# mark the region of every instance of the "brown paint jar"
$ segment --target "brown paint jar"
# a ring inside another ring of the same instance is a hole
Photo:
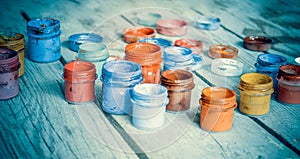
[[[163,72],[162,71],[161,84],[164,86],[168,89],[168,93],[169,103],[168,103],[166,108],[167,110],[177,112],[187,110],[190,108],[191,96],[191,91],[194,87],[193,77],[192,73],[189,72],[184,70],[167,70]]]
[[[265,114],[269,112],[270,105],[271,95],[274,91],[273,86],[273,81],[271,77],[267,75],[259,73],[248,73],[243,75],[242,75],[240,79],[241,79],[238,88],[240,91],[240,99],[239,110],[243,113],[253,115],[261,115]]]
[[[134,27],[130,27],[124,30],[123,36],[123,40],[128,43],[132,43],[136,42],[141,39],[146,38],[154,38],[156,34],[156,30],[150,27],[140,26],[132,26]]]
[[[200,120],[200,127],[205,130],[217,132],[230,130],[232,127],[232,123],[233,119],[234,111],[237,105],[236,100],[236,93],[232,90],[226,88],[218,87],[208,87],[204,89],[203,89],[201,97],[199,100],[199,104],[201,105]]]
[[[4,32],[0,33],[0,44],[1,48],[2,46],[15,51],[18,52],[18,56],[20,64],[19,72],[19,76],[21,76],[23,75],[25,70],[24,64],[24,46],[25,44],[24,35],[19,33],[9,32]]]
[[[0,100],[3,100],[12,98],[18,95],[19,91],[18,72],[18,70],[20,66],[18,58],[18,54],[16,51],[5,48],[1,48],[0,46]]]
[[[300,66],[294,65],[284,65],[280,67],[277,77],[278,81],[278,93],[277,98],[279,102],[281,102],[289,104],[300,104]]]
[[[143,43],[132,43],[127,45],[125,49],[125,60],[136,62],[142,66],[142,75],[144,79],[142,83],[152,83],[159,84],[160,82],[160,65],[162,61],[162,53],[161,49],[162,48],[157,45],[149,43]]]
[[[93,101],[95,98],[94,91],[95,79],[97,78],[95,65],[89,62],[83,61],[79,61],[75,60],[70,62],[65,65],[64,70],[65,90],[65,96],[66,100],[70,103],[80,103]]]

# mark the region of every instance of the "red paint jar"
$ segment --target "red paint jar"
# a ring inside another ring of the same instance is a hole
[[[19,91],[18,72],[18,70],[20,66],[19,61],[18,54],[16,51],[5,48],[0,48],[0,100],[8,99],[14,97],[18,95]]]
[[[191,95],[191,91],[194,87],[193,77],[192,73],[189,72],[184,70],[167,70],[163,72],[162,71],[161,84],[164,86],[168,89],[168,94],[169,102],[167,105],[166,109],[170,111],[175,111],[175,112],[187,110],[190,108]]]
[[[162,61],[162,53],[161,49],[162,48],[157,45],[149,43],[131,43],[126,46],[125,51],[125,60],[136,62],[142,66],[142,75],[144,79],[142,83],[152,83],[159,84],[160,82],[160,65]]]
[[[204,89],[203,89],[201,97],[199,100],[199,104],[201,105],[200,120],[200,125],[202,129],[210,131],[214,131],[217,132],[230,130],[232,128],[232,124],[234,112],[234,110],[237,106],[236,99],[236,93],[232,90],[226,88],[216,87],[208,87]]]
[[[151,38],[155,37],[156,33],[156,30],[150,27],[138,26],[135,26],[128,28],[124,30],[123,36],[123,40],[128,43],[132,43],[136,42],[141,39],[146,38]]]
[[[277,77],[278,83],[278,93],[277,97],[278,101],[285,103],[292,104],[300,104],[300,66],[294,65],[284,65],[280,67]]]
[[[83,61],[79,61],[75,60],[70,62],[65,65],[64,70],[65,90],[65,96],[66,100],[70,103],[76,103],[89,102],[94,100],[95,98],[94,88],[95,82],[96,77],[97,79],[95,65],[89,62]]]

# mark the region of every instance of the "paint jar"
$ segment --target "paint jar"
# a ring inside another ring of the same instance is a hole
[[[188,48],[175,46],[171,46],[164,49],[163,60],[164,58],[164,70],[171,70],[178,69],[190,71],[193,71],[201,68],[202,66],[203,61],[201,57],[197,55],[192,53],[192,50]]]
[[[162,53],[161,48],[157,45],[149,43],[131,43],[133,44],[128,44],[125,49],[125,60],[136,62],[142,66],[142,74],[144,79],[142,83],[153,83],[157,84],[160,83],[160,65],[162,61]]]
[[[102,71],[102,67],[108,58],[108,50],[105,44],[101,43],[86,42],[86,43],[81,44],[79,47],[77,58],[80,60],[86,61],[90,62],[94,64],[96,68],[96,72],[99,77],[101,77]]]
[[[210,131],[218,132],[230,130],[232,128],[232,124],[234,112],[234,110],[237,106],[236,99],[236,93],[232,90],[226,88],[218,87],[208,87],[204,89],[203,89],[201,97],[199,100],[199,104],[201,105],[200,120],[200,125],[202,129]]]
[[[278,94],[277,98],[279,102],[281,102],[289,104],[300,104],[300,66],[294,65],[284,65],[280,67],[277,78],[278,80]]]
[[[188,110],[190,108],[191,96],[192,92],[191,91],[194,87],[193,77],[192,73],[189,72],[184,70],[167,70],[163,72],[162,71],[161,84],[164,86],[168,89],[168,93],[169,103],[168,103],[166,108],[167,110],[176,112]]]
[[[132,115],[132,124],[139,129],[150,130],[158,129],[164,125],[164,116],[166,108],[166,104],[168,103],[167,93],[167,89],[164,87],[158,84],[140,84],[135,86],[131,92],[131,100],[133,104]]]
[[[202,52],[203,48],[203,45],[201,41],[200,40],[192,39],[187,39],[181,38],[183,39],[179,39],[174,42],[174,46],[180,46],[185,47],[191,49],[194,54],[198,54]]]
[[[7,48],[15,51],[18,52],[18,56],[20,65],[19,72],[19,77],[23,75],[25,71],[24,54],[24,46],[25,44],[24,35],[19,33],[9,32],[0,32],[0,45],[1,47],[5,47]]]
[[[128,43],[134,43],[141,39],[146,38],[154,38],[156,35],[156,30],[154,28],[142,26],[133,26],[124,30],[123,35],[123,40]]]
[[[134,62],[128,61],[109,61],[103,65],[102,74],[100,79],[102,82],[102,109],[106,112],[114,114],[131,114],[132,110],[132,104],[130,100],[130,92],[134,86],[141,83],[143,79],[142,76],[142,70],[140,65]]]
[[[273,81],[271,77],[267,75],[258,73],[248,73],[241,76],[241,80],[239,85],[238,88],[240,91],[240,99],[239,110],[243,113],[251,115],[261,115],[265,114],[269,112],[271,95],[274,91],[273,86]]]
[[[287,63],[287,59],[284,57],[279,55],[271,54],[262,54],[257,57],[257,63],[255,63],[256,71],[257,73],[261,73],[271,76],[273,80],[273,86],[276,91],[277,89],[278,82],[276,78],[280,66],[284,65]]]
[[[18,70],[20,66],[18,57],[18,53],[16,51],[5,48],[0,48],[0,100],[9,99],[14,97],[18,95],[19,91],[18,72]]]
[[[38,19],[30,20],[27,24],[29,52],[29,57],[32,61],[39,62],[50,62],[57,61],[61,56],[60,38],[60,34],[62,33],[60,29],[60,21],[56,19],[46,18],[42,19]]]
[[[95,82],[96,77],[97,79],[95,66],[91,63],[90,62],[74,60],[68,63],[64,66],[64,72],[63,76],[65,81],[65,96],[66,100],[70,103],[79,103],[90,102],[94,100],[95,98],[94,88]]]
[[[145,39],[141,39],[137,42],[141,43],[144,42],[155,44],[161,47],[162,49],[162,50],[167,47],[169,47],[173,45],[172,41],[166,40],[168,39],[158,38],[143,38]]]
[[[97,34],[91,33],[77,33],[79,34],[74,34],[70,36],[69,36],[68,40],[68,44],[69,48],[73,51],[78,52],[79,48],[80,45],[87,42],[101,43],[103,41],[103,37]]]

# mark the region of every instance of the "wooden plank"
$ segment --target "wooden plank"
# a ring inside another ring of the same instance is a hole
[[[171,134],[176,134],[176,128],[180,128],[185,127],[178,124],[184,121],[188,121],[188,116],[196,112],[197,112],[198,100],[200,96],[202,89],[207,86],[204,82],[197,78],[196,77],[197,88],[193,90],[192,104],[193,106],[191,110],[185,114],[176,115],[176,117],[172,119],[171,117],[174,114],[167,114],[167,118],[171,118],[169,121],[177,124],[169,125],[160,131],[165,131],[164,133],[156,132],[155,131],[151,137],[145,132],[144,133],[149,136],[146,138],[139,137],[141,131],[138,131],[138,133],[133,133],[135,139],[141,146],[146,152],[155,150],[150,148],[157,148],[160,142],[154,137],[161,136],[165,139],[170,139]],[[182,143],[186,143],[182,151],[178,151],[177,142],[171,144],[166,148],[155,153],[148,153],[149,156],[154,156],[158,154],[163,154],[167,157],[176,156],[183,157],[191,154],[195,155],[194,157],[202,155],[203,156],[205,152],[210,152],[210,150],[206,150],[207,145],[202,143],[194,142],[206,136],[204,132],[200,133],[199,132],[194,134],[190,132],[192,131],[197,132],[199,128],[197,121],[196,123],[192,123],[191,127],[184,133],[183,133],[178,142]],[[231,145],[231,146],[236,144],[233,138],[228,139],[226,135],[224,138],[214,133],[209,135],[212,141],[207,141],[210,143],[215,143],[220,146],[221,150],[216,150],[216,144],[214,147],[214,151],[211,151],[212,155],[217,153],[217,156],[230,157],[242,156],[245,155],[244,157],[248,155],[253,157],[257,157],[267,155],[272,155],[272,153],[277,152],[277,148],[281,149],[284,145],[279,142],[281,146],[275,145],[274,152],[271,151],[264,154],[253,151],[247,154],[243,154],[242,152],[247,152],[247,149],[234,149],[237,150],[232,152],[233,148],[229,148],[227,145]],[[245,147],[244,143],[253,143],[248,137],[249,141],[241,141],[241,138],[247,138],[243,137],[238,137],[238,136],[242,134],[248,134],[245,132],[252,132],[252,130],[259,130],[267,136],[264,137],[260,140],[267,143],[265,146],[271,143],[276,140],[278,142],[273,136],[265,132],[265,130],[255,123],[250,119],[239,113],[235,114],[234,128],[230,132],[231,135],[239,138],[239,142],[243,142],[237,147]],[[190,27],[187,33],[189,34],[184,37],[188,37],[200,39],[204,39],[205,44],[221,41],[218,37],[207,38],[208,34],[203,31],[196,30]],[[151,12],[160,13],[165,18],[173,18],[178,16],[171,11],[161,10],[143,9],[143,12]],[[133,23],[136,24],[134,20],[136,12],[124,14],[125,17]],[[117,121],[126,123],[130,122],[130,118],[123,118]],[[294,154],[287,147],[287,152],[281,152],[287,156]],[[159,34],[157,36],[166,38],[173,41],[181,37],[170,38]],[[225,145],[222,145],[222,140],[223,142],[225,138],[228,149],[224,149]],[[195,152],[195,147],[200,147],[204,151],[199,151]],[[134,128],[129,128],[133,126],[128,125],[128,130],[133,132]],[[211,60],[206,59],[209,57],[204,57],[205,62],[210,62]],[[204,65],[204,69],[199,70],[198,72],[204,73],[201,71],[208,67]],[[272,139],[266,142],[265,138]],[[205,51],[209,48],[205,45]],[[211,72],[207,72],[208,77],[210,73]],[[213,81],[214,76],[213,78],[208,80]],[[248,129],[243,133],[242,133],[245,129]],[[256,136],[257,139],[261,137]],[[222,81],[224,84],[224,80],[219,80]],[[180,133],[177,133],[179,137]],[[165,134],[169,134],[166,137]],[[153,141],[156,141],[154,145]],[[258,149],[257,152],[261,152]],[[254,128],[248,128],[251,127],[256,127]]]
[[[2,157],[9,158],[27,158],[48,157],[67,158],[71,157],[78,158],[92,158],[101,156],[127,158],[135,158],[135,154],[127,154],[123,152],[132,152],[131,148],[129,147],[119,134],[105,117],[101,111],[94,111],[98,109],[95,104],[75,105],[70,105],[65,101],[63,91],[63,80],[61,77],[63,67],[61,63],[57,62],[46,64],[34,63],[26,59],[26,74],[20,80],[20,94],[16,97],[10,100],[0,101],[0,108],[2,113],[0,114],[1,124],[1,145],[7,146],[1,146],[0,153]],[[97,125],[97,129],[88,129],[87,125]],[[99,120],[92,120],[93,116],[97,116]],[[91,131],[97,132],[97,136],[93,136]]]

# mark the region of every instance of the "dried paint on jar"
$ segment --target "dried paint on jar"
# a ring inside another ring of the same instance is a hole
[[[168,94],[169,102],[166,109],[170,111],[175,111],[175,112],[187,110],[190,108],[191,96],[192,92],[191,91],[194,87],[193,76],[190,72],[183,70],[167,70],[163,72],[162,73],[161,84],[167,88],[168,90]]]
[[[24,35],[19,33],[9,32],[0,32],[0,45],[1,47],[5,47],[9,49],[14,50],[17,52],[18,52],[18,56],[20,65],[19,72],[19,76],[21,76],[23,75],[25,71],[24,54],[24,46],[25,44]]]
[[[94,88],[96,76],[96,71],[95,67],[92,63],[83,61],[79,61],[75,60],[68,63],[64,66],[64,70],[65,90],[65,96],[66,100],[70,103],[80,103],[93,101],[95,98],[95,93]]]
[[[18,70],[20,66],[18,58],[18,54],[16,51],[5,48],[0,48],[0,100],[3,100],[12,98],[18,95],[19,91],[18,72]]]
[[[238,88],[240,91],[240,99],[239,110],[243,113],[251,115],[261,115],[265,114],[269,112],[270,106],[271,95],[274,91],[273,86],[273,81],[271,77],[267,75],[258,73],[248,73],[241,76],[240,84],[239,84]]]

